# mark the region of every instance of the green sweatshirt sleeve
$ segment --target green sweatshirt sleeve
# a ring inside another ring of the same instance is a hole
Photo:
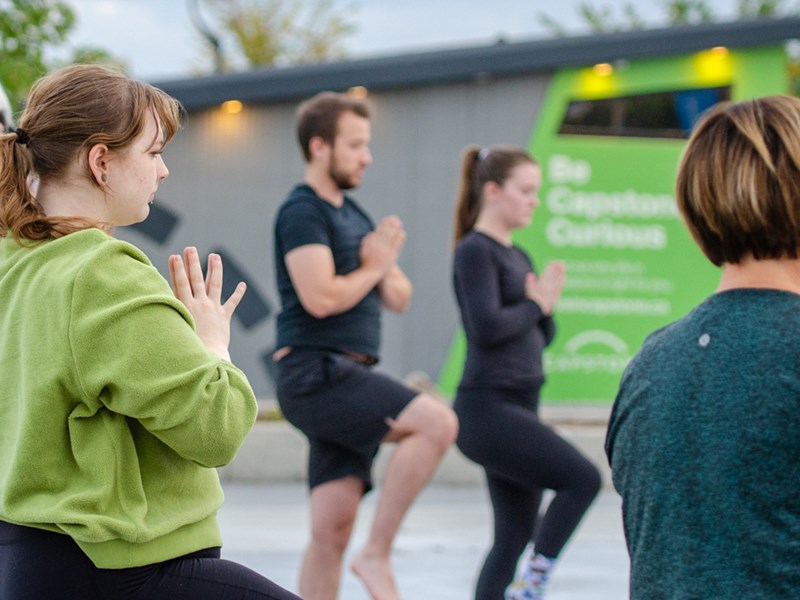
[[[175,298],[168,284],[142,253],[127,243],[111,239],[80,270],[75,280],[69,317],[69,332],[72,354],[80,388],[86,404],[78,408],[87,414],[74,414],[72,418],[93,417],[100,411],[106,410],[132,419],[181,457],[206,467],[218,467],[231,462],[255,420],[257,404],[246,376],[236,367],[207,350],[195,333],[193,319],[183,304]]]

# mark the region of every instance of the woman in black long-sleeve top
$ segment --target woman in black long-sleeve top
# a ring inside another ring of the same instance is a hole
[[[596,467],[550,428],[541,423],[537,415],[539,390],[543,383],[542,352],[556,334],[552,314],[564,283],[564,264],[553,262],[538,277],[527,254],[511,242],[512,230],[529,225],[533,211],[539,205],[540,167],[524,150],[515,147],[469,148],[464,151],[456,218],[454,286],[467,339],[467,359],[454,406],[461,424],[457,443],[464,455],[484,467],[494,514],[494,542],[481,571],[475,591],[475,600],[540,600],[557,557],[600,488],[600,477]],[[537,518],[544,489],[556,491],[543,517]],[[529,541],[534,550],[514,580],[516,564]]]

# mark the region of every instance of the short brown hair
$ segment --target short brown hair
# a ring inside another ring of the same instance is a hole
[[[366,119],[370,117],[369,109],[365,101],[348,96],[347,94],[326,91],[319,93],[300,104],[297,110],[297,134],[299,143],[306,161],[310,161],[310,140],[314,137],[321,137],[328,145],[333,145],[337,132],[337,126],[340,116],[346,112],[351,112]]]
[[[788,96],[771,96],[738,103],[723,103],[712,108],[700,121],[693,132],[681,160],[676,183],[676,201],[689,230],[703,252],[713,264],[736,263],[749,256],[757,260],[788,258],[797,258],[800,250],[800,99]]]
[[[146,127],[149,119],[155,118],[163,129],[164,143],[170,140],[180,126],[182,114],[179,102],[153,86],[133,80],[112,69],[98,65],[72,65],[55,71],[38,80],[29,94],[19,125],[26,137],[21,140],[15,132],[0,135],[0,237],[10,233],[17,237],[36,241],[55,238],[92,225],[78,219],[51,218],[46,215],[27,186],[28,177],[34,173],[42,179],[62,176],[81,151],[87,151],[96,144],[105,144],[112,150],[122,151],[130,145]],[[87,166],[87,177],[92,178]]]

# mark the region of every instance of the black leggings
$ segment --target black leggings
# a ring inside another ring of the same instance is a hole
[[[97,568],[69,536],[11,524],[0,521],[0,597],[4,600],[146,600],[196,600],[200,599],[249,600],[300,600],[297,596],[287,591],[255,572],[239,564],[221,559],[219,549],[212,548],[161,563],[140,567],[114,570]]]
[[[513,578],[517,560],[531,540],[536,552],[556,559],[599,490],[601,481],[598,469],[578,451],[550,428],[541,423],[537,415],[538,390],[471,389],[459,391],[454,405],[460,424],[457,445],[464,455],[481,465],[485,471],[494,514],[494,541],[478,579],[475,596],[476,600],[502,600],[504,591]],[[544,489],[555,490],[555,495],[543,517],[537,519]]]

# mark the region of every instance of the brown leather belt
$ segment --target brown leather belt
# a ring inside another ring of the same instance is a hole
[[[373,366],[378,362],[378,358],[374,356],[361,353],[352,352],[346,351],[341,351],[340,353],[351,358],[357,362],[363,365],[368,366]]]
[[[362,353],[346,351],[333,351],[339,354],[346,356],[363,365],[368,366],[372,366],[378,363],[379,359],[374,356]],[[273,353],[272,358],[276,363],[293,351],[293,347],[289,346],[284,346]]]

